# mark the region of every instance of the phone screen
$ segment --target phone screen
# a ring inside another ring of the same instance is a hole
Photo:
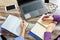
[[[6,10],[8,11],[9,10],[15,9],[15,5],[9,5],[11,6],[6,6]]]
[[[49,0],[45,0],[45,3],[49,3]]]

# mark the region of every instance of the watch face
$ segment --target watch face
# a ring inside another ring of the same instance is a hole
[[[19,5],[21,5],[32,1],[36,1],[34,0],[17,0],[18,4]]]
[[[45,0],[45,3],[49,3],[49,0]]]

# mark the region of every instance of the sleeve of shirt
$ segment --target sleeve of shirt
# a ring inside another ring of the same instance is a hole
[[[59,38],[56,40],[60,40],[60,36]]]
[[[51,35],[52,37],[52,33],[50,32],[45,32],[44,35],[44,40],[52,40]]]
[[[60,22],[60,15],[53,15],[54,21]]]
[[[2,40],[1,36],[0,39],[1,40]]]
[[[24,40],[24,38],[25,37],[22,36],[14,38],[14,40]]]

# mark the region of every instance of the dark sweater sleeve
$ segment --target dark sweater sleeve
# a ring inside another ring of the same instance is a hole
[[[52,38],[52,33],[50,32],[45,32],[44,35],[44,40],[52,40],[52,39],[51,36]]]
[[[54,21],[59,22],[60,22],[60,15],[53,15]]]
[[[59,38],[56,40],[60,40],[60,36]]]

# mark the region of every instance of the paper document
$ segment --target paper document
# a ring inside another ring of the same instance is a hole
[[[14,34],[18,36],[20,36],[21,28],[20,29],[20,24],[22,20],[22,19],[12,15],[9,15],[5,21],[2,25],[1,27],[5,29]]]

